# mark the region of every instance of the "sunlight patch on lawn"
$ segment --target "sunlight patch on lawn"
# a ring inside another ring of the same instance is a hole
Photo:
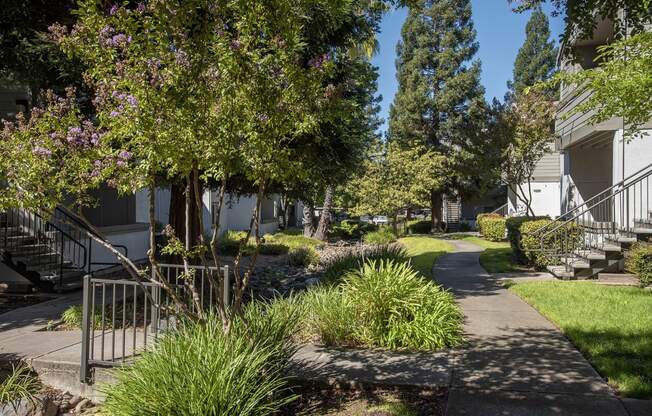
[[[403,244],[406,248],[409,256],[414,267],[418,270],[425,276],[432,277],[432,268],[436,260],[442,255],[454,251],[453,245],[445,241],[426,236],[410,236],[399,239],[399,242]]]

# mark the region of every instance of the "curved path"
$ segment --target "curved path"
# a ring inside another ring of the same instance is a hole
[[[577,350],[556,327],[527,304],[504,288],[499,280],[488,274],[479,264],[479,255],[483,248],[469,242],[453,240],[456,252],[442,256],[433,268],[435,279],[454,294],[466,317],[464,328],[468,341],[467,345],[456,354],[448,406],[447,415],[620,415],[629,415],[624,402],[617,398],[611,389]]]

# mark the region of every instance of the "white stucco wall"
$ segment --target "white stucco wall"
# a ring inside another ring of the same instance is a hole
[[[536,216],[548,216],[552,218],[558,217],[560,213],[561,186],[559,182],[531,182],[532,195],[531,206]],[[526,209],[524,204],[510,191],[508,197],[508,215],[525,215]],[[527,193],[527,184],[525,184],[522,189]]]
[[[128,226],[108,227],[102,230],[109,241],[113,244],[122,245],[127,247],[129,258],[133,260],[140,260],[146,258],[149,247],[149,238],[148,227],[135,225],[133,226]],[[114,263],[117,262],[116,256],[105,248],[94,241],[92,244],[92,256],[94,262]],[[108,267],[108,265],[95,265],[92,270],[97,270]]]
[[[628,225],[632,226],[634,219],[645,218],[648,216],[648,211],[652,210],[652,178],[648,178],[630,187],[628,193],[627,191],[618,196],[618,203],[615,204],[615,220],[622,225]],[[636,138],[629,141],[625,140],[624,155],[624,176],[626,179],[652,163],[652,130],[646,130],[642,137]],[[615,134],[613,142],[613,164],[612,168],[613,184],[621,183],[623,176],[623,130],[619,130]],[[620,198],[629,199],[629,212],[625,211],[621,213],[621,203]]]

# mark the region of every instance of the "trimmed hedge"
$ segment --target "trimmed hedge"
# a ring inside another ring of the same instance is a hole
[[[519,217],[510,217],[506,219],[506,223],[507,237],[517,260],[522,263],[527,263],[527,259],[521,249],[521,233],[520,228],[523,223],[537,221],[546,219],[549,220],[549,217],[545,216],[541,217],[531,217],[521,216]]]
[[[432,224],[430,220],[421,220],[417,221],[408,223],[408,229],[410,234],[429,234],[432,228]]]
[[[342,221],[337,225],[332,225],[330,233],[331,235],[342,239],[353,239],[357,240],[367,233],[376,231],[378,228],[375,224],[362,222],[358,220],[347,219]]]
[[[505,238],[506,220],[501,215],[494,213],[487,213],[483,214],[479,214],[476,218],[476,223],[478,230],[483,237],[490,241],[500,241]]]
[[[551,256],[548,250],[552,251],[556,249],[555,245],[560,246],[564,243],[564,250],[573,251],[573,246],[559,238],[563,235],[574,240],[576,244],[580,243],[582,236],[581,229],[572,223],[565,226],[565,231],[561,228],[557,231],[547,236],[542,245],[541,241],[541,235],[535,236],[532,234],[544,226],[552,223],[561,224],[560,222],[548,219],[540,219],[538,220],[522,222],[519,229],[520,247],[522,249],[519,254],[526,263],[539,269],[542,269],[549,265],[554,264],[560,260]],[[553,224],[550,229],[554,228]]]
[[[652,246],[638,243],[632,247],[627,256],[626,263],[626,269],[630,272],[636,274],[639,278],[641,286],[645,286],[652,285]]]

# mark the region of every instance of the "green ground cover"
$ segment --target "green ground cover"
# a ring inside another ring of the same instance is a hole
[[[550,281],[519,283],[509,288],[558,326],[571,340],[607,381],[625,396],[643,398],[652,398],[652,320],[650,314],[652,310],[652,292],[646,289],[603,286],[588,282],[567,282]]]

